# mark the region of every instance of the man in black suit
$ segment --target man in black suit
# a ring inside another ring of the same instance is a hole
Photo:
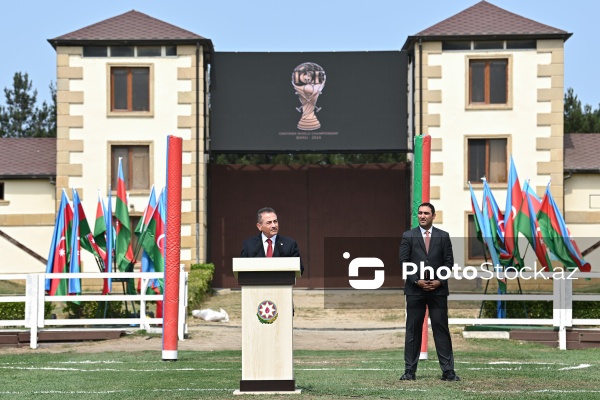
[[[448,381],[460,381],[454,370],[454,361],[451,338],[448,326],[448,310],[447,297],[449,293],[446,279],[442,279],[439,275],[440,267],[452,268],[454,261],[451,241],[448,233],[432,226],[435,215],[435,207],[429,203],[422,203],[418,209],[419,226],[411,230],[404,232],[400,247],[400,263],[405,271],[409,272],[415,269],[402,263],[409,263],[416,264],[419,268],[417,273],[407,274],[405,286],[407,317],[405,343],[405,372],[399,380],[415,380],[422,339],[422,329],[427,307],[429,311],[437,355],[443,374],[441,379]],[[432,267],[434,272],[433,276],[421,275],[421,264]]]
[[[257,222],[256,226],[261,233],[244,241],[241,253],[241,257],[300,257],[299,249],[295,240],[278,234],[279,225],[276,213],[272,208],[266,207],[259,210],[257,214]],[[304,267],[301,260],[301,275],[304,271]]]

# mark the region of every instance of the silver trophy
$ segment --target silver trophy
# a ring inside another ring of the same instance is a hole
[[[321,125],[315,114],[322,108],[316,107],[316,102],[324,87],[326,79],[325,72],[322,67],[314,63],[306,62],[296,67],[292,75],[292,84],[295,90],[295,93],[299,98],[301,106],[296,108],[302,115],[298,123],[297,128],[306,131],[312,131],[320,128]]]

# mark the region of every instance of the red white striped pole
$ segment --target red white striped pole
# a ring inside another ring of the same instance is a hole
[[[180,257],[181,219],[181,196],[182,174],[182,138],[171,136],[167,136],[167,161],[166,196],[167,200],[166,209],[166,240],[165,263],[165,276],[163,326],[163,340],[162,361],[176,361],[178,357],[178,336],[179,302]]]
[[[430,171],[431,149],[431,137],[428,135],[423,136],[422,149],[422,202],[430,202]],[[425,315],[422,330],[421,347],[419,360],[424,360],[428,359],[428,320],[429,314],[427,308]]]

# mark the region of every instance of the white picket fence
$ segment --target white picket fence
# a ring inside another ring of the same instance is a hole
[[[132,295],[116,293],[116,286],[113,282],[113,293],[106,295],[97,294],[97,295],[88,294],[73,296],[47,296],[45,290],[46,279],[64,279],[66,275],[61,273],[21,274],[0,274],[0,280],[19,281],[25,281],[25,293],[20,295],[0,296],[0,302],[25,302],[25,314],[23,319],[15,320],[0,320],[0,327],[9,327],[24,328],[30,330],[30,346],[33,350],[38,347],[38,331],[47,330],[51,327],[86,326],[118,326],[129,327],[136,326],[149,332],[162,333],[162,328],[151,326],[163,324],[163,318],[151,318],[147,316],[147,301],[163,300],[163,295],[151,294],[145,294],[148,283],[151,279],[164,278],[164,273],[152,273],[132,272],[128,273],[73,273],[68,275],[69,278],[96,279],[100,280],[99,286],[103,286],[101,279],[110,278],[114,279],[141,278],[141,294]],[[139,302],[140,306],[138,315],[128,318],[65,319],[46,319],[44,315],[44,306],[46,302],[67,302],[76,300],[81,301],[116,302]],[[186,316],[187,312],[188,274],[181,266],[179,284],[178,336],[181,341],[187,332]]]
[[[108,325],[137,326],[150,332],[162,332],[160,328],[150,327],[164,323],[161,318],[150,318],[146,316],[146,301],[164,300],[162,295],[147,295],[143,289],[142,294],[132,295],[119,294],[99,295],[80,295],[75,298],[80,301],[140,301],[139,316],[130,318],[82,319],[44,319],[44,303],[49,302],[60,302],[73,301],[75,296],[46,296],[45,291],[45,279],[65,278],[65,274],[0,274],[0,280],[25,281],[26,293],[12,296],[0,296],[0,302],[25,302],[25,314],[22,320],[0,320],[0,327],[22,327],[31,331],[30,348],[38,348],[37,336],[39,331],[54,326],[97,326]],[[553,305],[553,318],[543,319],[517,318],[450,318],[448,323],[458,325],[498,325],[551,326],[558,327],[559,335],[559,348],[566,351],[566,329],[574,326],[600,326],[600,319],[577,319],[572,316],[572,301],[600,301],[600,295],[592,294],[573,295],[573,283],[575,279],[600,279],[600,273],[596,272],[585,273],[576,272],[566,279],[570,273],[565,273],[565,279],[553,279],[553,294],[451,294],[447,300],[452,301],[551,301]],[[187,330],[186,318],[187,314],[187,298],[188,274],[182,267],[180,271],[180,280],[178,332],[179,339],[183,340]],[[164,277],[164,273],[112,273],[108,274],[90,273],[69,274],[71,278],[103,279],[107,277],[116,278],[142,278],[142,288],[147,287],[149,280]],[[540,278],[540,273],[521,272],[521,278]],[[552,272],[543,272],[544,277],[554,277]],[[459,272],[452,277],[467,278]],[[509,279],[515,276],[508,274]]]
[[[515,318],[449,318],[449,324],[464,325],[505,325],[542,326],[547,325],[558,327],[559,339],[559,349],[566,350],[566,329],[575,326],[600,326],[600,319],[573,319],[572,310],[573,301],[600,301],[600,295],[590,294],[573,295],[573,282],[579,279],[600,278],[600,273],[596,272],[564,272],[564,279],[553,279],[553,294],[479,294],[452,294],[448,297],[448,301],[485,301],[489,300],[516,301],[553,301],[553,318],[543,319]],[[549,278],[555,275],[551,272],[538,273],[528,272],[521,272],[522,279],[541,279],[540,275]],[[515,273],[509,273],[506,277],[514,279]],[[461,273],[453,275],[464,278]],[[499,275],[500,279],[504,277],[503,273]]]

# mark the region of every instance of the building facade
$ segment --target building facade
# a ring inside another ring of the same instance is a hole
[[[473,6],[408,38],[403,49],[409,52],[409,77],[412,105],[409,127],[414,135],[427,134],[432,137],[431,171],[431,199],[439,208],[436,222],[455,237],[475,237],[470,198],[469,181],[481,202],[484,177],[488,181],[501,210],[505,208],[510,157],[512,156],[522,184],[526,178],[539,195],[543,196],[547,183],[552,180],[552,193],[559,206],[563,208],[563,138],[564,44],[571,34],[512,13],[482,0]],[[476,262],[484,255],[469,247],[469,240],[465,240],[462,250],[466,260]]]
[[[116,186],[119,157],[122,161],[130,213],[133,228],[142,214],[153,185],[158,195],[165,184],[167,135],[174,135],[183,138],[182,195],[181,262],[187,266],[206,258],[206,237],[205,230],[206,212],[204,143],[207,115],[206,94],[208,59],[212,49],[212,41],[134,10],[126,13],[50,40],[57,53],[57,113],[56,200],[60,200],[60,192],[65,188],[76,188],[89,218],[94,216],[99,189],[102,197],[106,198],[109,187],[112,192],[113,204],[116,200]],[[97,270],[92,258],[83,261],[85,271]]]

